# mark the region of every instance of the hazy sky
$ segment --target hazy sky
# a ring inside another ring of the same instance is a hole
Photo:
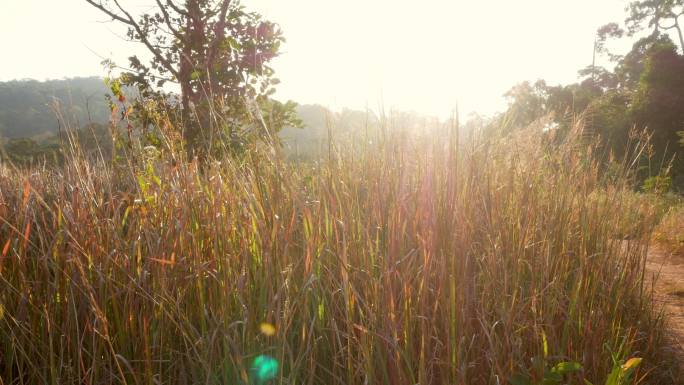
[[[501,109],[505,104],[502,94],[517,82],[542,78],[552,83],[571,82],[577,79],[577,70],[591,64],[594,35],[597,27],[608,22],[624,20],[624,0],[491,0],[487,1],[441,0],[242,0],[247,7],[260,12],[281,25],[288,41],[282,55],[274,65],[282,82],[276,95],[303,103],[322,103],[332,107],[377,108],[379,104],[444,116],[457,104],[462,114],[472,111],[488,114]],[[132,51],[144,52],[138,47],[123,40],[125,28],[108,20],[83,0],[0,0],[0,31],[3,52],[0,62],[0,80],[23,78],[43,79],[94,75],[103,76],[102,57],[111,58],[123,65]],[[141,13],[150,0],[119,0]]]

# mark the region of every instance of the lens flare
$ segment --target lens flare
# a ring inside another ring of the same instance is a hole
[[[276,330],[274,325],[264,322],[259,325],[259,326],[261,333],[269,337],[275,335]]]
[[[251,368],[251,371],[257,384],[262,384],[276,377],[278,372],[278,361],[272,357],[265,355],[260,355],[255,358]]]

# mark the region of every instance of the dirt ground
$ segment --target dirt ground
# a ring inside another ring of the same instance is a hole
[[[655,245],[650,248],[646,264],[647,280],[650,283],[654,283],[655,300],[658,305],[662,305],[664,310],[667,314],[667,326],[671,334],[670,339],[673,348],[677,350],[681,353],[684,353],[684,256],[680,255],[674,255]]]

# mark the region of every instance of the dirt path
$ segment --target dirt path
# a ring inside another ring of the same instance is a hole
[[[654,245],[649,251],[646,266],[648,282],[655,282],[655,299],[658,304],[663,306],[665,311],[668,315],[668,323],[667,325],[671,332],[671,339],[672,346],[684,352],[684,256],[675,256]]]

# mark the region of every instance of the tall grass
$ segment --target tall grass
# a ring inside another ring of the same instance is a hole
[[[273,149],[255,147],[239,157],[204,164],[172,161],[168,155],[151,155],[112,166],[73,155],[63,168],[20,170],[4,167],[0,173],[0,381],[4,384],[242,384],[256,382],[251,366],[256,356],[269,354],[281,363],[274,384],[507,384],[513,375],[525,375],[540,384],[545,370],[560,362],[577,361],[584,370],[567,377],[566,382],[603,384],[611,371],[632,356],[644,359],[630,383],[673,383],[672,363],[663,356],[661,321],[643,282],[644,260],[653,221],[648,212],[631,221],[632,206],[622,193],[629,188],[628,165],[608,178],[594,161],[579,128],[562,140],[550,140],[550,133],[530,129],[511,134],[419,136],[389,133],[357,147],[331,142],[325,158],[313,163],[288,163]],[[273,336],[259,332],[263,321],[276,326]],[[628,237],[615,231],[630,217]]]
[[[675,255],[684,255],[684,203],[681,198],[671,199],[667,199],[670,197],[658,197],[653,198],[659,202],[666,202],[662,204],[664,206],[662,219],[654,232],[654,240],[666,250]]]

